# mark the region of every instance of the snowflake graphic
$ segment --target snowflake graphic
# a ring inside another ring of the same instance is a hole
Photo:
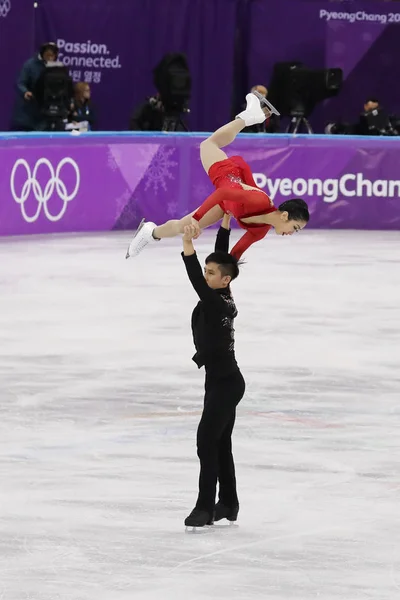
[[[203,202],[212,192],[212,188],[204,183],[199,183],[194,186],[193,191],[193,196],[196,201],[198,201]]]
[[[145,183],[145,192],[151,187],[154,192],[157,195],[160,188],[167,190],[167,179],[172,180],[176,177],[172,174],[171,170],[179,164],[176,161],[170,160],[171,156],[175,153],[176,148],[168,148],[161,146],[147,168],[145,176],[143,180]],[[146,156],[146,150],[143,148],[142,156]]]
[[[177,215],[178,207],[178,203],[175,201],[170,201],[172,202],[168,202],[167,208],[167,212],[168,216],[173,217],[174,217]]]

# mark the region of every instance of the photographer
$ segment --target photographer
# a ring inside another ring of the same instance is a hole
[[[41,46],[39,53],[26,61],[22,69],[17,82],[17,96],[12,121],[12,129],[15,131],[33,131],[40,129],[42,118],[39,106],[34,95],[34,92],[36,84],[46,68],[46,64],[57,60],[59,49],[55,43],[49,42]]]
[[[363,111],[360,115],[358,122],[354,124],[346,123],[341,121],[328,124],[325,129],[325,133],[333,135],[356,135],[379,136],[392,136],[399,135],[399,120],[396,116],[388,114],[381,106],[379,102],[376,98],[371,96],[366,101],[363,107]]]
[[[378,100],[374,97],[369,97],[364,105],[364,109],[360,116],[358,124],[355,127],[355,133],[358,135],[383,135],[387,136],[398,135],[398,133],[394,127],[392,122],[395,118],[390,116],[381,106]]]

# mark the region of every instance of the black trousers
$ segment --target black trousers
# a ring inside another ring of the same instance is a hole
[[[240,371],[236,370],[231,374],[222,378],[211,377],[206,373],[204,407],[197,433],[197,452],[200,462],[199,492],[196,507],[213,514],[215,503],[217,480],[219,484],[219,500],[228,507],[239,505],[236,487],[236,480],[231,438],[236,416],[236,407],[244,395],[245,389],[245,381]]]

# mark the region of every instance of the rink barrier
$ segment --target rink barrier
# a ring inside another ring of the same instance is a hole
[[[213,189],[199,161],[199,145],[208,133],[116,133],[92,132],[78,136],[66,133],[0,134],[0,234],[4,236],[48,233],[89,232],[134,229],[142,217],[159,222],[180,217],[196,209]],[[250,164],[257,184],[269,194],[276,205],[291,197],[302,197],[308,202],[311,215],[310,228],[324,228],[400,230],[400,180],[399,167],[400,139],[376,137],[241,134],[227,150],[228,155],[240,154]]]

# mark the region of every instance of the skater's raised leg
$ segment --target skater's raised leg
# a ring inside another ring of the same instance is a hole
[[[200,156],[204,170],[208,173],[213,164],[227,159],[227,154],[220,149],[233,142],[238,134],[247,126],[257,123],[262,123],[266,117],[260,105],[260,100],[253,94],[251,93],[246,96],[247,105],[246,110],[239,114],[235,120],[223,126],[216,131],[208,138],[201,143],[200,148]]]

